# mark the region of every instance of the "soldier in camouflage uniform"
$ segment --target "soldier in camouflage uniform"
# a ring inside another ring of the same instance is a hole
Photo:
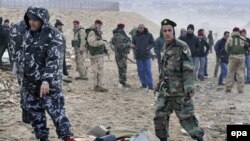
[[[99,20],[96,20],[94,26],[89,27],[91,28],[86,29],[87,37],[87,43],[86,43],[88,51],[88,55],[91,61],[91,66],[93,73],[94,87],[94,91],[99,92],[106,92],[109,90],[103,87],[104,62],[104,57],[107,52],[106,46],[107,46],[106,42],[102,39],[102,33],[101,28],[103,23]]]
[[[174,28],[176,25],[172,20],[164,19],[161,24],[162,26],[164,37],[166,43],[163,48],[162,65],[160,73],[159,82],[156,91],[159,92],[156,103],[156,110],[154,119],[155,129],[156,136],[162,141],[167,141],[169,134],[169,121],[170,115],[174,110],[179,120],[181,125],[190,135],[194,139],[199,141],[203,141],[204,132],[199,126],[198,122],[194,115],[194,106],[191,98],[194,94],[194,85],[193,66],[192,62],[191,53],[187,44],[180,40],[174,38],[174,34],[175,36]]]
[[[119,80],[120,84],[121,84],[125,87],[129,87],[131,86],[126,83],[127,62],[127,55],[129,54],[130,50],[130,43],[131,43],[130,39],[126,34],[124,30],[125,25],[123,24],[118,24],[116,29],[113,30],[113,34],[112,43],[114,46],[115,57],[118,68],[119,76]]]
[[[66,141],[75,141],[71,137],[73,135],[70,130],[70,123],[65,113],[64,100],[62,89],[62,72],[64,48],[63,36],[59,31],[48,24],[49,18],[49,14],[47,9],[35,7],[29,7],[24,17],[28,30],[25,34],[22,45],[22,50],[20,57],[18,57],[18,63],[21,67],[21,86],[23,90],[25,97],[24,102],[24,106],[28,111],[32,126],[37,139],[40,139],[40,141],[48,141],[48,137],[49,131],[46,124],[46,115],[45,111],[47,111],[54,123],[58,137]]]
[[[80,23],[79,21],[75,21],[73,22],[74,26],[74,30],[73,28],[74,34],[74,40],[72,40],[72,48],[73,46],[75,51],[76,69],[79,73],[80,77],[75,78],[77,79],[82,80],[88,80],[87,73],[87,69],[85,65],[85,59],[87,59],[87,50],[85,46],[86,44],[86,33],[84,28],[79,25]]]
[[[9,46],[12,59],[13,63],[13,72],[17,77],[18,83],[20,86],[21,82],[21,76],[19,72],[20,72],[20,66],[17,62],[17,56],[20,55],[20,51],[22,50],[22,46],[21,45],[23,41],[23,37],[24,37],[26,30],[26,26],[24,19],[16,24],[12,25],[10,29]],[[28,112],[24,107],[23,102],[25,97],[22,88],[20,90],[20,103],[22,111],[22,121],[25,123],[30,123],[29,116],[28,117]]]

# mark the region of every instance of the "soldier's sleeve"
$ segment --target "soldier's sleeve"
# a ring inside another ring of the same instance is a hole
[[[97,40],[97,36],[96,36],[94,31],[90,31],[87,39],[88,43],[91,47],[97,47],[103,45],[105,45],[105,42],[101,40]]]
[[[183,78],[184,82],[183,81],[184,87],[184,92],[187,94],[191,92],[194,92],[194,78],[193,73],[194,69],[191,55],[191,51],[189,50],[188,46],[185,46],[182,51],[181,54],[181,65]]]
[[[227,41],[226,40],[225,49],[228,53],[229,51],[229,49],[232,43],[230,42],[232,42],[232,38],[230,36]]]
[[[63,48],[64,44],[63,39],[63,35],[58,33],[51,36],[51,40],[48,46],[47,53],[46,63],[46,67],[42,76],[42,81],[46,81],[50,84],[59,72],[60,71],[62,70],[62,62],[61,64],[63,57]]]
[[[16,24],[14,25],[10,28],[9,44],[10,54],[12,58],[12,61],[16,61],[17,53],[17,51],[15,47],[16,46],[16,42],[15,41],[18,35],[17,30],[17,25]]]
[[[86,39],[86,33],[84,29],[81,29],[79,33],[80,35],[81,42],[80,46],[80,50],[85,50],[86,41],[85,37]]]

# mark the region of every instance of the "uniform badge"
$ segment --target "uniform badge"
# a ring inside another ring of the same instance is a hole
[[[183,52],[184,54],[188,54],[188,50],[186,49],[184,49]]]

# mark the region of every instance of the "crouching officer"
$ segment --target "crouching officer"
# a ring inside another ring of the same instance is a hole
[[[28,30],[25,35],[23,40],[21,56],[18,60],[21,65],[21,86],[23,89],[24,94],[25,92],[24,106],[28,111],[32,126],[37,139],[40,139],[40,141],[48,141],[48,137],[49,131],[46,124],[46,116],[45,111],[47,111],[54,123],[58,137],[65,141],[75,141],[72,137],[73,135],[70,130],[70,123],[68,119],[65,114],[64,99],[62,88],[63,62],[64,48],[63,35],[59,31],[52,27],[48,24],[49,18],[49,14],[47,9],[35,7],[29,7],[24,17],[25,22]]]
[[[161,22],[163,34],[166,42],[163,48],[163,54],[161,62],[162,66],[160,72],[159,82],[156,91],[159,92],[156,103],[156,110],[154,119],[155,129],[156,136],[162,141],[167,141],[168,137],[169,125],[169,121],[170,115],[174,110],[179,120],[181,125],[190,135],[194,139],[199,141],[203,141],[204,132],[199,126],[198,122],[194,115],[194,106],[192,101],[192,97],[194,94],[194,87],[193,66],[192,62],[191,53],[187,44],[175,38],[175,33],[174,28],[177,24],[168,19],[165,19]]]

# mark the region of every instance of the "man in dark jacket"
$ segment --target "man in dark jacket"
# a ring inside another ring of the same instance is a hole
[[[180,32],[180,37],[179,35],[178,39],[183,40],[183,37],[184,39],[187,33],[187,30],[184,28],[182,28]]]
[[[164,45],[165,41],[163,36],[163,32],[161,28],[160,30],[160,36],[155,40],[155,44],[154,51],[157,57],[158,65],[158,69],[160,72],[161,62],[161,53],[163,49],[162,49]]]
[[[249,45],[244,48],[246,48],[245,59],[245,64],[246,72],[245,75],[246,73],[245,78],[245,82],[246,84],[250,84],[250,50],[248,49],[250,49]],[[250,44],[250,38],[248,38],[246,37],[247,33],[245,29],[242,29],[240,32],[241,36],[245,37],[247,42]]]
[[[195,57],[194,56],[195,68],[195,74],[196,78],[200,79],[202,82],[205,78],[204,77],[204,72],[206,56],[208,55],[210,47],[206,40],[205,39],[204,31],[203,29],[199,29],[198,32],[198,39],[199,47],[197,48],[195,48],[195,52],[197,53]]]
[[[62,73],[64,49],[63,35],[56,29],[49,25],[49,14],[47,9],[35,7],[29,7],[24,17],[28,30],[25,35],[22,45],[23,49],[20,56],[17,61],[21,63],[21,75],[23,76],[21,79],[21,86],[26,96],[24,100],[25,107],[28,111],[32,126],[37,139],[40,139],[40,141],[48,141],[48,137],[49,131],[46,124],[46,114],[45,112],[46,110],[52,119],[55,126],[58,137],[66,141],[75,141],[70,137],[73,135],[70,130],[70,123],[65,113],[64,98],[62,88]]]
[[[217,56],[218,56],[221,69],[221,71],[218,81],[218,85],[225,85],[225,81],[228,71],[228,54],[225,49],[225,45],[227,40],[230,35],[231,34],[227,31],[225,31],[224,34],[223,38],[217,41],[215,47],[215,51]]]
[[[63,73],[66,77],[67,76],[69,75],[67,70],[66,63],[66,54],[65,56],[66,50],[66,38],[64,37],[63,36],[64,40],[64,46],[65,44],[64,48],[64,52],[63,65]],[[61,21],[57,19],[55,24],[55,28],[56,28],[62,33],[63,33],[62,28],[63,24],[64,25]]]
[[[193,62],[194,64],[194,57],[197,57],[197,54],[195,49],[198,48],[199,48],[199,46],[198,37],[194,35],[194,26],[193,24],[189,24],[187,28],[187,32],[186,36],[185,36],[181,38],[180,39],[187,43],[190,49],[192,56]]]
[[[142,88],[146,88],[153,89],[153,83],[151,67],[151,54],[150,50],[154,47],[154,41],[153,37],[151,33],[149,33],[147,28],[145,28],[143,24],[138,25],[138,29],[135,36],[133,37],[132,42],[134,49],[135,47],[136,55],[136,61],[137,65],[138,73],[142,86]]]
[[[3,20],[1,16],[0,19],[0,55],[4,47],[4,29],[2,25],[2,20]],[[1,57],[0,60],[0,66],[2,63],[2,56],[0,56]]]
[[[1,39],[0,44],[0,63],[1,65],[2,58],[7,48],[8,51],[10,64],[11,62],[11,58],[8,46],[9,34],[9,27],[10,29],[9,24],[9,20],[7,19],[5,20],[3,26],[2,23],[2,17],[0,20],[1,20],[1,24],[0,31],[1,37],[0,41]]]

